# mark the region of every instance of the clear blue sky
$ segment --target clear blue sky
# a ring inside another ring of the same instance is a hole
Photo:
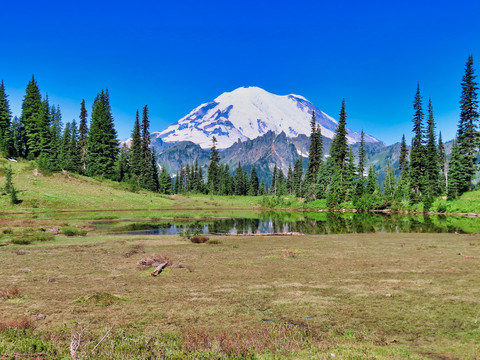
[[[438,126],[445,140],[453,138],[456,130],[461,79],[468,55],[473,54],[476,73],[480,73],[480,0],[394,1],[198,1],[78,1],[3,1],[1,9],[0,79],[4,80],[13,111],[18,115],[27,82],[34,73],[43,94],[48,93],[52,103],[61,105],[64,123],[78,117],[80,102],[85,99],[90,113],[94,97],[103,88],[109,88],[116,127],[121,139],[129,137],[136,109],[148,103],[151,115],[151,131],[162,130],[200,104],[212,100],[223,92],[242,86],[259,86],[270,92],[281,95],[292,93],[303,95],[328,114],[337,118],[342,98],[346,99],[349,127],[355,130],[364,130],[389,144],[399,141],[403,132],[411,138],[412,102],[418,81],[425,100],[432,98]]]

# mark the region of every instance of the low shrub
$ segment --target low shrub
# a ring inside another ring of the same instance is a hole
[[[213,239],[209,239],[211,240],[207,240],[206,243],[210,245],[216,245],[221,244],[223,243],[219,240]]]
[[[190,241],[193,243],[204,243],[208,241],[209,239],[208,237],[204,236],[194,236],[190,238]]]
[[[62,234],[69,237],[78,236],[86,236],[87,232],[86,230],[75,228],[65,227],[61,229],[62,233]]]
[[[28,245],[32,243],[34,241],[29,238],[15,238],[10,240],[11,243],[17,245]]]

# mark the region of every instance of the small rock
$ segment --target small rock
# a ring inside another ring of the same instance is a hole
[[[19,272],[24,272],[25,273],[32,272],[32,270],[28,268],[22,268],[24,269],[19,269]]]
[[[35,313],[31,312],[30,315],[35,317],[37,321],[38,320],[43,320],[47,317],[45,316],[47,315],[39,313]]]
[[[387,297],[392,297],[392,294],[388,293],[384,295]]]
[[[26,251],[22,249],[20,249],[16,251],[16,254],[19,255],[25,255],[26,253]]]
[[[56,282],[56,278],[47,278],[47,282],[50,283]]]
[[[50,234],[57,235],[60,233],[59,227],[57,226],[50,229],[47,229],[45,232]]]

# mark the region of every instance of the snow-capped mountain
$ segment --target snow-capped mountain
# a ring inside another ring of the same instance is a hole
[[[337,124],[336,120],[323,112],[302,96],[292,94],[283,96],[272,94],[258,87],[243,87],[230,92],[225,92],[213,101],[201,105],[163,131],[151,133],[152,138],[161,139],[165,142],[191,141],[205,149],[210,148],[212,144],[212,137],[215,136],[218,142],[217,147],[221,149],[227,148],[238,141],[243,141],[256,138],[263,135],[269,131],[279,134],[283,131],[287,137],[295,137],[301,134],[310,135],[310,123],[312,111],[315,110],[317,122],[321,125],[322,135],[328,138],[333,138]],[[348,129],[348,140],[351,145],[360,141],[360,133]],[[370,143],[380,142],[375,138],[365,134],[365,142]]]

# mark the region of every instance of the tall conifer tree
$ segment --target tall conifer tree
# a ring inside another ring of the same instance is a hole
[[[10,157],[14,154],[13,137],[11,119],[12,115],[7,97],[3,80],[2,80],[0,84],[0,154],[6,157]]]
[[[118,141],[111,110],[108,90],[102,91],[95,98],[92,109],[91,124],[88,135],[87,150],[87,173],[91,176],[104,176],[112,180],[115,176],[115,164],[117,160],[118,148]]]
[[[88,133],[87,112],[85,105],[85,101],[86,100],[82,99],[80,113],[79,136],[79,146],[80,150],[81,164],[82,172],[85,172],[86,168],[86,157]]]
[[[410,154],[410,164],[409,168],[411,189],[412,189],[413,199],[416,203],[420,201],[425,186],[424,182],[425,162],[425,150],[423,144],[423,120],[424,116],[422,106],[422,99],[419,86],[418,84],[414,100],[414,105],[413,130],[414,136],[412,140],[412,144]]]
[[[427,188],[429,193],[433,196],[437,196],[444,190],[440,188],[440,166],[437,147],[436,141],[435,130],[435,122],[433,112],[433,108],[432,103],[430,98],[429,100],[428,108],[427,131],[426,135],[427,135],[425,147],[425,179]]]
[[[458,126],[457,137],[459,152],[464,174],[464,182],[460,185],[459,192],[462,193],[470,189],[473,176],[476,170],[476,154],[480,139],[480,135],[477,128],[479,119],[478,102],[478,83],[474,82],[476,77],[473,66],[473,57],[470,55],[466,64],[465,73],[461,82],[462,90],[460,105],[460,120]]]
[[[43,123],[42,121],[42,117],[44,113],[42,103],[39,87],[33,75],[32,78],[27,85],[26,92],[22,104],[22,111],[21,120],[25,130],[26,144],[25,155],[30,158],[35,158],[39,156],[41,151],[41,134],[44,132],[42,128]]]

